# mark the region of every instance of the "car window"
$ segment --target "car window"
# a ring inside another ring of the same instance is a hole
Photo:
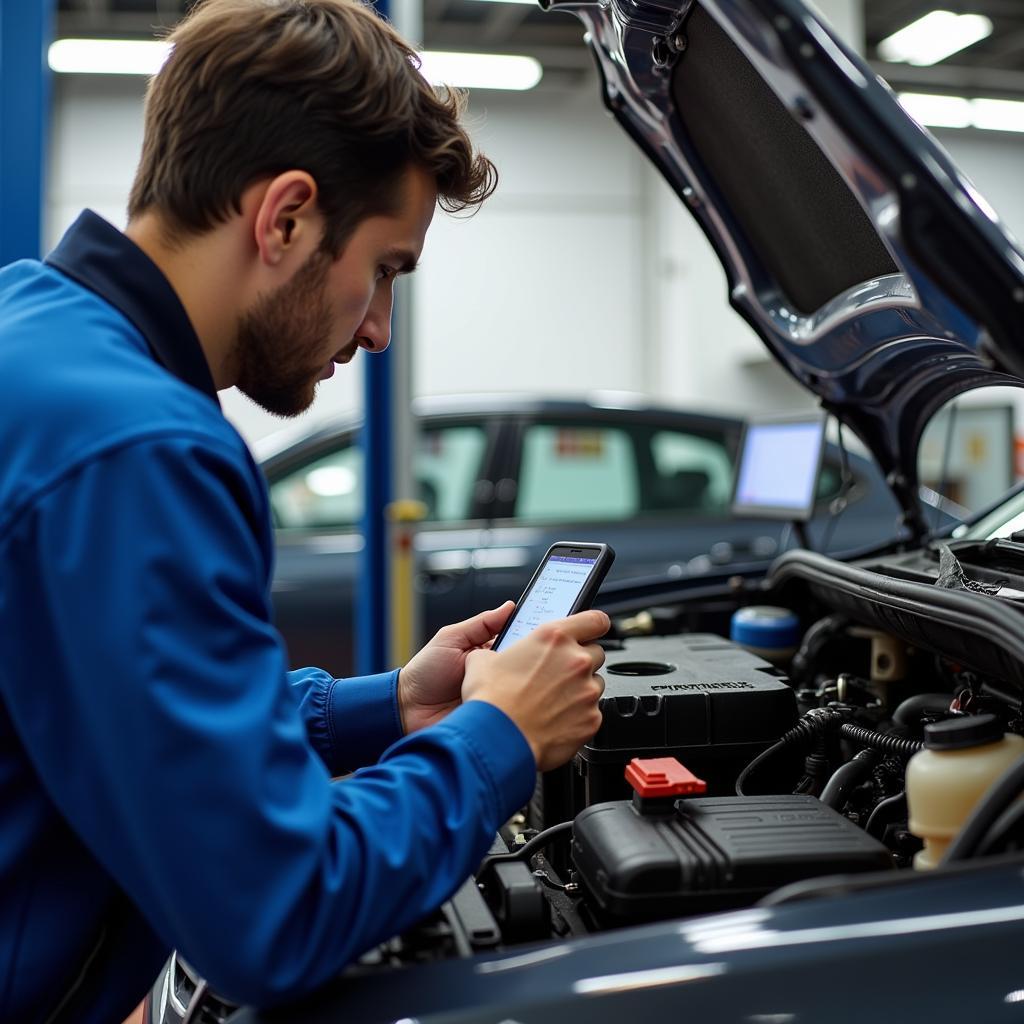
[[[358,523],[363,513],[363,460],[361,448],[350,441],[342,447],[308,463],[272,483],[270,494],[275,523],[280,529],[304,529],[352,526]]]
[[[301,466],[270,484],[271,500],[276,526],[285,529],[335,529],[357,526],[363,514],[363,453],[350,435],[340,447]],[[467,518],[471,513],[474,490],[480,472],[486,441],[484,428],[472,425],[429,428],[420,438],[415,467],[420,499],[426,504],[426,520],[436,522],[456,521]]]
[[[640,509],[637,465],[633,441],[625,430],[613,427],[531,424],[525,431],[515,513],[519,518],[575,521],[605,519],[626,519],[636,514]]]
[[[464,425],[427,430],[420,438],[420,445],[415,467],[420,497],[427,507],[426,520],[436,522],[448,522],[466,519],[471,515],[476,482],[479,478],[486,442],[485,431],[480,426]]]
[[[716,439],[670,430],[658,430],[652,434],[650,441],[654,472],[644,504],[647,511],[706,512],[725,512],[730,504],[733,474],[732,463],[724,436]]]

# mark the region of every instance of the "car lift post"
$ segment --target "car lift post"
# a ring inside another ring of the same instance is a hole
[[[417,428],[411,411],[412,377],[411,293],[407,280],[396,292],[396,306],[392,318],[393,342],[386,351],[364,359],[364,425],[361,436],[365,486],[361,569],[354,602],[356,622],[356,670],[361,674],[377,673],[408,660],[419,635],[418,608],[414,588],[414,538],[416,523],[423,515],[423,506],[414,499],[413,461]],[[377,11],[383,18],[390,18],[406,37],[418,42],[421,32],[422,0],[377,0]]]
[[[52,35],[55,0],[32,0],[28,2],[0,0],[0,266],[22,258],[39,258],[42,253],[42,226],[44,197],[46,140],[49,132],[50,82],[47,54]]]

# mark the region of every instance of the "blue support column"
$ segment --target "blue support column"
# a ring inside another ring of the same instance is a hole
[[[356,633],[356,666],[360,675],[378,672],[387,669],[388,623],[390,611],[389,592],[388,533],[385,515],[392,498],[393,442],[391,434],[392,368],[393,351],[390,347],[382,353],[364,355],[364,424],[361,438],[364,460],[365,501],[362,525],[364,544],[361,554],[361,569],[355,595]]]
[[[40,257],[42,248],[42,222],[45,180],[45,151],[49,128],[50,86],[47,52],[52,34],[55,0],[0,0],[0,266],[25,257]]]
[[[387,666],[389,599],[388,589],[389,575],[386,510],[392,499],[393,464],[393,443],[391,435],[392,366],[393,348],[389,347],[384,353],[363,355],[364,381],[364,423],[361,439],[363,454],[365,489],[362,527],[364,544],[361,555],[361,570],[355,595],[356,657],[357,673],[368,674],[385,670]],[[389,17],[389,0],[377,0],[377,11],[383,17]]]

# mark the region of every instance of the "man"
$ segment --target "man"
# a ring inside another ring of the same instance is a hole
[[[220,413],[215,391],[236,384],[267,409],[287,416],[304,409],[335,364],[388,345],[392,279],[415,266],[437,201],[451,210],[476,205],[493,190],[494,168],[471,150],[454,96],[436,97],[416,70],[413,53],[383,22],[350,0],[208,0],[174,33],[172,55],[149,89],[143,152],[124,234],[86,212],[46,261],[13,264],[0,280],[0,683],[0,1020],[119,1020],[137,1003],[174,947],[228,997],[253,1004],[279,1002],[320,984],[365,949],[408,926],[440,903],[472,872],[501,822],[530,797],[535,771],[561,764],[598,726],[603,612],[586,612],[541,630],[499,654],[487,649],[511,605],[444,629],[400,672],[341,682],[314,668],[286,675],[286,654],[270,622],[271,532],[265,486],[243,443]]]

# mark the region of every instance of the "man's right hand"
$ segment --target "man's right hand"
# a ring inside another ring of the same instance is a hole
[[[503,651],[477,650],[468,655],[462,693],[463,700],[482,700],[497,706],[515,722],[530,745],[539,771],[546,771],[565,763],[597,730],[602,722],[598,704],[605,685],[596,673],[604,661],[604,652],[594,641],[606,633],[611,623],[604,611],[590,610],[542,625]]]

